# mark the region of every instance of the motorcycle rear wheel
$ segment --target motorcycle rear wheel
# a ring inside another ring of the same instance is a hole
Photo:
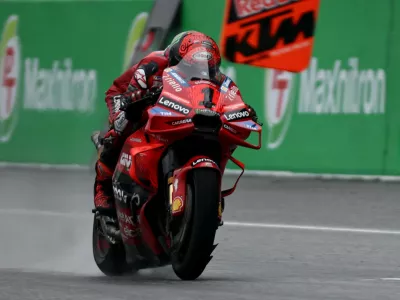
[[[218,201],[220,196],[218,176],[216,170],[208,168],[192,169],[191,180],[188,180],[185,216],[182,221],[181,227],[187,226],[181,241],[180,249],[171,253],[172,266],[175,273],[181,280],[195,280],[201,275],[212,258],[211,254],[215,248],[214,243],[217,227],[218,229]]]
[[[96,264],[99,269],[103,273],[108,276],[120,276],[125,274],[131,271],[131,269],[126,262],[126,258],[125,251],[124,247],[122,243],[114,244],[110,244],[105,237],[101,235],[100,229],[100,225],[95,215],[93,225],[92,241],[93,255]]]

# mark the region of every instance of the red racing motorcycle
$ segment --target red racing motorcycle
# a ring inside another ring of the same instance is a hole
[[[183,280],[194,280],[201,275],[212,258],[211,254],[215,248],[214,242],[217,229],[222,225],[222,213],[224,209],[224,198],[233,193],[240,178],[244,171],[244,164],[232,157],[232,153],[239,146],[256,149],[261,149],[261,138],[262,124],[253,119],[241,97],[238,88],[228,76],[222,84],[213,83],[214,71],[206,62],[188,66],[184,58],[178,65],[164,70],[162,78],[163,84],[162,90],[154,91],[148,96],[131,105],[146,105],[147,122],[126,139],[113,177],[113,185],[119,228],[113,232],[105,232],[100,220],[95,214],[93,230],[93,252],[95,261],[100,270],[107,275],[117,275],[136,270],[171,265],[176,275]],[[221,183],[225,168],[229,159],[243,170],[234,186],[227,190],[222,190]],[[246,141],[253,132],[258,135],[258,145]],[[130,114],[130,108],[125,113]]]

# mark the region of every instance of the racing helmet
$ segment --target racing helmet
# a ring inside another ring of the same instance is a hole
[[[221,58],[220,52],[217,43],[212,38],[200,32],[194,31],[186,31],[175,36],[170,45],[167,47],[166,52],[169,62],[169,66],[175,66],[184,58],[184,62],[187,67],[193,66],[194,67],[207,63],[211,78],[215,77],[220,72]]]

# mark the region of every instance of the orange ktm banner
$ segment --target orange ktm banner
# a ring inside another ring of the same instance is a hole
[[[232,62],[260,67],[277,69],[293,72],[300,72],[307,68],[311,59],[314,40],[314,35],[320,0],[226,0],[225,14],[221,38],[222,53],[225,58]]]

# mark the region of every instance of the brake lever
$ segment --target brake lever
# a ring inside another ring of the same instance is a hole
[[[260,121],[259,120],[257,116],[253,116],[252,119],[253,121],[262,127],[264,124]]]
[[[158,99],[158,98],[162,91],[162,89],[157,89],[156,91],[148,93],[150,94],[146,96],[145,95],[146,99],[144,100],[146,105],[154,105]]]

